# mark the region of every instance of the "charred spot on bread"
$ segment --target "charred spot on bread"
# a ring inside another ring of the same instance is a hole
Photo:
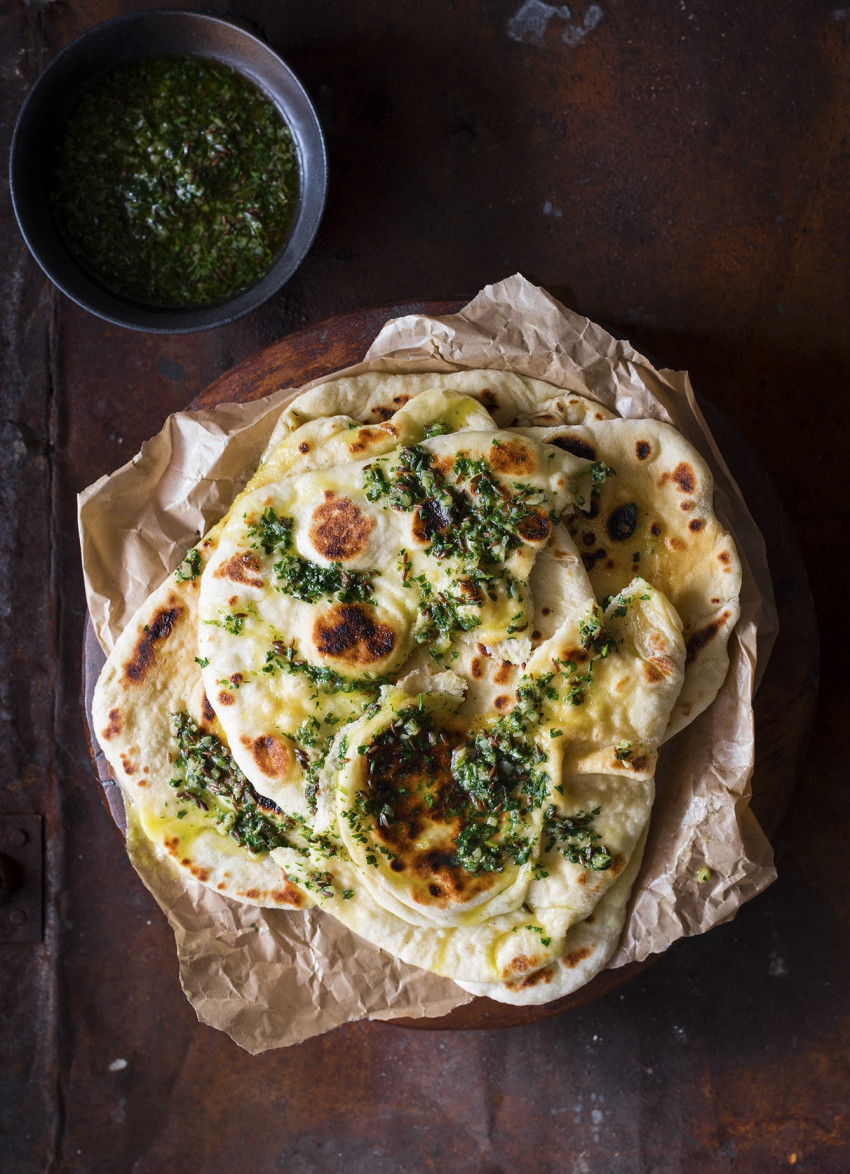
[[[702,651],[717,635],[728,622],[731,614],[725,610],[721,615],[715,618],[708,624],[690,634],[685,640],[686,654],[686,663],[692,663]]]
[[[554,438],[550,442],[559,448],[577,457],[593,461],[597,460],[595,448],[585,439],[568,434],[563,434]]]
[[[625,541],[633,535],[637,527],[638,519],[638,511],[635,502],[626,502],[616,507],[609,515],[606,521],[606,529],[611,540],[620,542]]]
[[[364,550],[375,523],[371,516],[360,509],[356,503],[349,498],[327,491],[323,502],[313,510],[310,531],[310,538],[316,550],[328,560],[344,562],[353,558]]]
[[[529,475],[535,472],[537,466],[537,462],[535,454],[531,447],[519,441],[499,439],[493,442],[488,453],[488,461],[492,468],[500,473],[512,475]]]
[[[247,737],[243,737],[242,741],[250,753],[260,772],[266,777],[275,778],[284,775],[290,765],[291,759],[289,750],[276,738],[270,734],[263,734],[251,739]]]
[[[360,604],[336,605],[316,620],[313,629],[313,639],[316,650],[322,655],[353,665],[368,667],[384,660],[394,651],[396,644],[396,634],[393,629],[377,620],[367,608]]]
[[[238,584],[259,588],[263,587],[263,581],[260,575],[260,565],[258,559],[250,552],[236,553],[224,563],[215,568],[214,575],[218,578],[227,579]]]
[[[659,487],[663,487],[665,483],[672,482],[681,493],[693,494],[696,490],[697,482],[696,474],[692,466],[684,461],[680,461],[672,472],[664,472],[659,481]]]
[[[174,601],[158,610],[144,629],[138,640],[130,658],[124,666],[124,678],[134,684],[141,684],[155,663],[156,657],[155,652],[156,646],[170,637],[178,620],[184,611],[183,607]]]

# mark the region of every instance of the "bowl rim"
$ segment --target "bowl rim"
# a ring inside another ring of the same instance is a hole
[[[262,305],[289,280],[309,252],[320,225],[327,201],[328,164],[326,143],[316,110],[300,79],[280,54],[265,41],[236,20],[178,8],[166,8],[124,13],[90,27],[61,49],[36,78],[21,105],[12,134],[8,170],[11,201],[18,227],[32,256],[52,284],[79,307],[112,324],[147,333],[190,333],[228,324]],[[176,37],[175,55],[193,54],[231,66],[258,86],[283,116],[295,142],[299,164],[299,196],[286,242],[264,276],[226,301],[184,308],[150,306],[119,295],[88,274],[67,250],[47,210],[47,195],[32,178],[46,166],[45,153],[37,148],[24,157],[40,121],[59,129],[67,106],[47,99],[57,88],[73,101],[112,69],[148,57],[168,56],[168,50],[156,44],[170,32]],[[103,69],[91,68],[92,62],[118,44],[123,48],[118,58],[105,59]],[[87,79],[82,85],[75,67],[87,61]],[[140,31],[147,29],[153,41],[143,40]],[[125,40],[132,33],[134,43]]]

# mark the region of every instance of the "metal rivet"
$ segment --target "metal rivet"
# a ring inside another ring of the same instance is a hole
[[[43,817],[36,813],[0,814],[0,943],[35,943],[43,940]]]

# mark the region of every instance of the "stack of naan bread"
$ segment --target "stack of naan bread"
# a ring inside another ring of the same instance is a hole
[[[228,512],[145,603],[119,638],[98,681],[93,710],[97,735],[125,796],[129,818],[163,861],[237,901],[296,910],[314,905],[405,962],[451,978],[465,990],[510,1003],[544,1003],[575,990],[605,966],[618,943],[651,816],[658,747],[710,705],[727,672],[727,642],[738,617],[741,570],[733,542],[714,516],[712,479],[705,462],[675,429],[658,421],[622,419],[590,400],[510,373],[481,370],[444,375],[374,373],[329,381],[296,397],[285,410],[256,472]]]

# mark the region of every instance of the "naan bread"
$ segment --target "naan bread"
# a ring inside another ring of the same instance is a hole
[[[459,695],[451,692],[411,695],[396,687],[385,690],[376,706],[336,737],[323,774],[317,828],[322,834],[322,851],[308,862],[283,848],[272,853],[296,884],[305,869],[325,869],[325,886],[315,894],[319,905],[361,935],[409,962],[464,982],[501,983],[538,970],[562,955],[571,926],[585,920],[627,866],[648,822],[653,796],[654,745],[663,733],[669,712],[668,690],[656,698],[656,676],[640,671],[639,639],[631,638],[606,654],[614,680],[627,679],[644,695],[631,712],[641,715],[634,726],[625,718],[617,731],[627,739],[603,752],[601,733],[583,739],[588,751],[582,756],[572,744],[572,732],[587,727],[580,708],[566,700],[574,686],[568,670],[523,677],[514,707],[506,714],[459,715]],[[664,635],[667,654],[678,658],[680,682],[684,651],[675,621]]]
[[[150,596],[117,641],[98,682],[93,701],[93,724],[116,781],[159,857],[211,888],[242,902],[271,907],[303,908],[313,903],[308,895],[290,883],[269,855],[268,845],[275,842],[274,829],[279,821],[281,836],[292,831],[229,761],[221,727],[205,697],[196,660],[198,580],[171,578]],[[174,716],[186,714],[221,764],[214,767],[230,788],[217,794],[170,783],[176,777]],[[235,786],[241,795],[238,809],[230,796]],[[250,851],[249,844],[263,845],[264,850]]]
[[[226,515],[134,617],[110,656],[94,695],[95,729],[135,819],[161,858],[238,901],[299,909],[313,904],[397,957],[505,1002],[545,1002],[573,990],[605,965],[617,943],[651,814],[658,745],[711,701],[725,671],[725,645],[735,620],[740,572],[733,545],[712,514],[710,474],[694,450],[663,424],[619,420],[595,402],[507,372],[474,371],[445,375],[366,375],[332,381],[302,394],[285,410],[254,476]]]
[[[473,643],[499,650],[500,659],[514,661],[531,647],[527,632],[532,625],[529,580],[538,551],[547,543],[552,527],[551,514],[560,515],[570,500],[569,481],[582,463],[569,455],[492,428],[443,434],[374,458],[288,477],[243,496],[224,524],[201,584],[199,644],[206,691],[226,733],[234,757],[251,780],[290,809],[298,798],[285,789],[301,777],[290,745],[305,722],[337,725],[352,720],[384,681],[397,680],[412,668],[413,649],[426,645],[434,663],[447,668]],[[416,495],[423,478],[434,488],[436,496]],[[463,533],[467,546],[455,556],[452,543]],[[478,512],[487,508],[496,522],[485,527]],[[500,542],[507,546],[499,557],[491,544]]]
[[[728,641],[740,614],[741,565],[731,536],[724,530],[713,512],[713,478],[705,461],[673,427],[660,421],[612,419],[564,428],[528,429],[528,434],[594,462],[600,471],[594,487],[589,482],[580,508],[568,523],[598,599],[602,600],[620,591],[637,572],[663,591],[682,619],[687,653],[685,681],[665,737],[670,738],[707,708],[716,695],[728,671]]]
[[[641,864],[646,837],[644,832],[627,865],[614,883],[602,896],[588,917],[572,926],[566,935],[563,953],[554,961],[525,975],[500,983],[472,983],[456,980],[461,988],[476,996],[514,1005],[542,1005],[574,993],[605,968],[616,950],[621,934],[630,894]]]
[[[279,432],[272,439],[298,428],[305,422],[343,413],[367,424],[387,420],[422,395],[433,391],[466,397],[483,405],[498,427],[576,425],[612,418],[614,414],[596,401],[555,387],[539,380],[500,370],[470,370],[448,373],[391,374],[374,372],[336,379],[316,386],[298,396],[283,413]]]

